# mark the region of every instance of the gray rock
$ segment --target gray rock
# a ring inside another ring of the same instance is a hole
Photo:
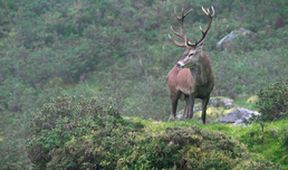
[[[235,108],[229,113],[225,116],[219,118],[219,122],[224,123],[234,123],[235,125],[242,124],[243,124],[248,121],[253,117],[256,117],[260,115],[260,113],[256,111],[247,109],[245,108]]]
[[[211,97],[209,103],[209,105],[216,107],[223,107],[227,109],[232,108],[234,105],[234,100],[230,98],[224,97]]]
[[[233,48],[233,41],[238,37],[244,37],[248,35],[252,35],[253,33],[251,31],[244,28],[239,28],[241,29],[235,30],[231,32],[225,36],[219,41],[217,42],[216,47],[218,49],[223,50]]]
[[[245,121],[241,119],[236,120],[233,124],[236,125],[241,125],[245,123]]]

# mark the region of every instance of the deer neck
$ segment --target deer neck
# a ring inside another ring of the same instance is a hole
[[[212,72],[210,65],[210,61],[208,57],[204,54],[199,54],[201,55],[198,63],[194,66],[190,68],[190,70],[194,78],[195,78],[198,85],[203,85],[207,84],[211,80]]]

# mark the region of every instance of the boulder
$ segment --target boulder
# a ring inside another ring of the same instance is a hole
[[[224,123],[232,123],[236,125],[241,124],[243,124],[250,120],[251,118],[256,117],[260,115],[260,113],[256,111],[247,109],[245,108],[241,108],[237,107],[237,108],[232,109],[227,115],[219,118],[219,122]]]
[[[226,97],[221,97],[221,96],[219,97],[211,97],[209,103],[210,106],[219,107],[224,107],[226,109],[232,108],[234,105],[234,100],[230,98]]]
[[[228,49],[228,50],[232,48],[233,48],[233,42],[236,38],[241,37],[248,37],[246,36],[254,34],[251,32],[253,31],[248,30],[244,28],[240,28],[240,29],[235,30],[231,32],[225,36],[219,41],[217,42],[216,47],[218,49],[223,50]]]

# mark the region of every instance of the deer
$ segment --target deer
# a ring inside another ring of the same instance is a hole
[[[171,101],[172,108],[169,120],[176,119],[176,114],[178,102],[180,98],[185,100],[186,104],[184,110],[184,115],[183,113],[185,119],[191,119],[193,116],[193,111],[194,103],[196,98],[202,100],[202,113],[201,118],[204,125],[206,122],[206,114],[207,106],[209,102],[210,96],[214,86],[214,78],[211,65],[211,61],[207,53],[203,49],[204,41],[206,37],[211,26],[212,20],[215,13],[214,6],[205,9],[202,5],[202,10],[205,15],[208,19],[208,26],[204,31],[200,25],[200,30],[203,36],[197,41],[193,43],[189,38],[188,40],[186,33],[184,29],[184,19],[193,9],[185,10],[182,7],[182,12],[180,16],[176,15],[179,25],[179,32],[175,31],[171,25],[171,30],[175,35],[179,39],[177,40],[173,39],[169,34],[169,38],[173,40],[174,44],[177,46],[185,49],[183,53],[173,67],[169,72],[166,78],[166,82],[168,89],[169,94]]]

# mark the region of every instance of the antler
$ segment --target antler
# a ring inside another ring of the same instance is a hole
[[[213,15],[214,17],[215,11],[213,6],[210,6],[212,7],[205,9],[202,5],[202,10],[205,14],[208,17],[209,21],[208,25],[205,31],[204,32],[201,26],[200,27],[200,28],[202,35],[201,39],[196,42],[192,45],[188,44],[191,46],[196,46],[202,43],[206,36],[211,26]],[[211,12],[210,10],[211,8]]]
[[[188,10],[185,12],[184,8],[182,8],[181,16],[177,16],[176,13],[176,9],[174,9],[175,14],[178,21],[180,25],[179,32],[176,32],[171,25],[171,27],[170,27],[172,32],[178,37],[183,40],[184,40],[184,42],[180,42],[175,40],[172,41],[174,42],[176,46],[183,47],[188,47],[189,45],[188,39],[187,38],[186,33],[184,29],[184,19],[192,10],[192,8]],[[170,35],[169,34],[169,38],[172,39]]]

